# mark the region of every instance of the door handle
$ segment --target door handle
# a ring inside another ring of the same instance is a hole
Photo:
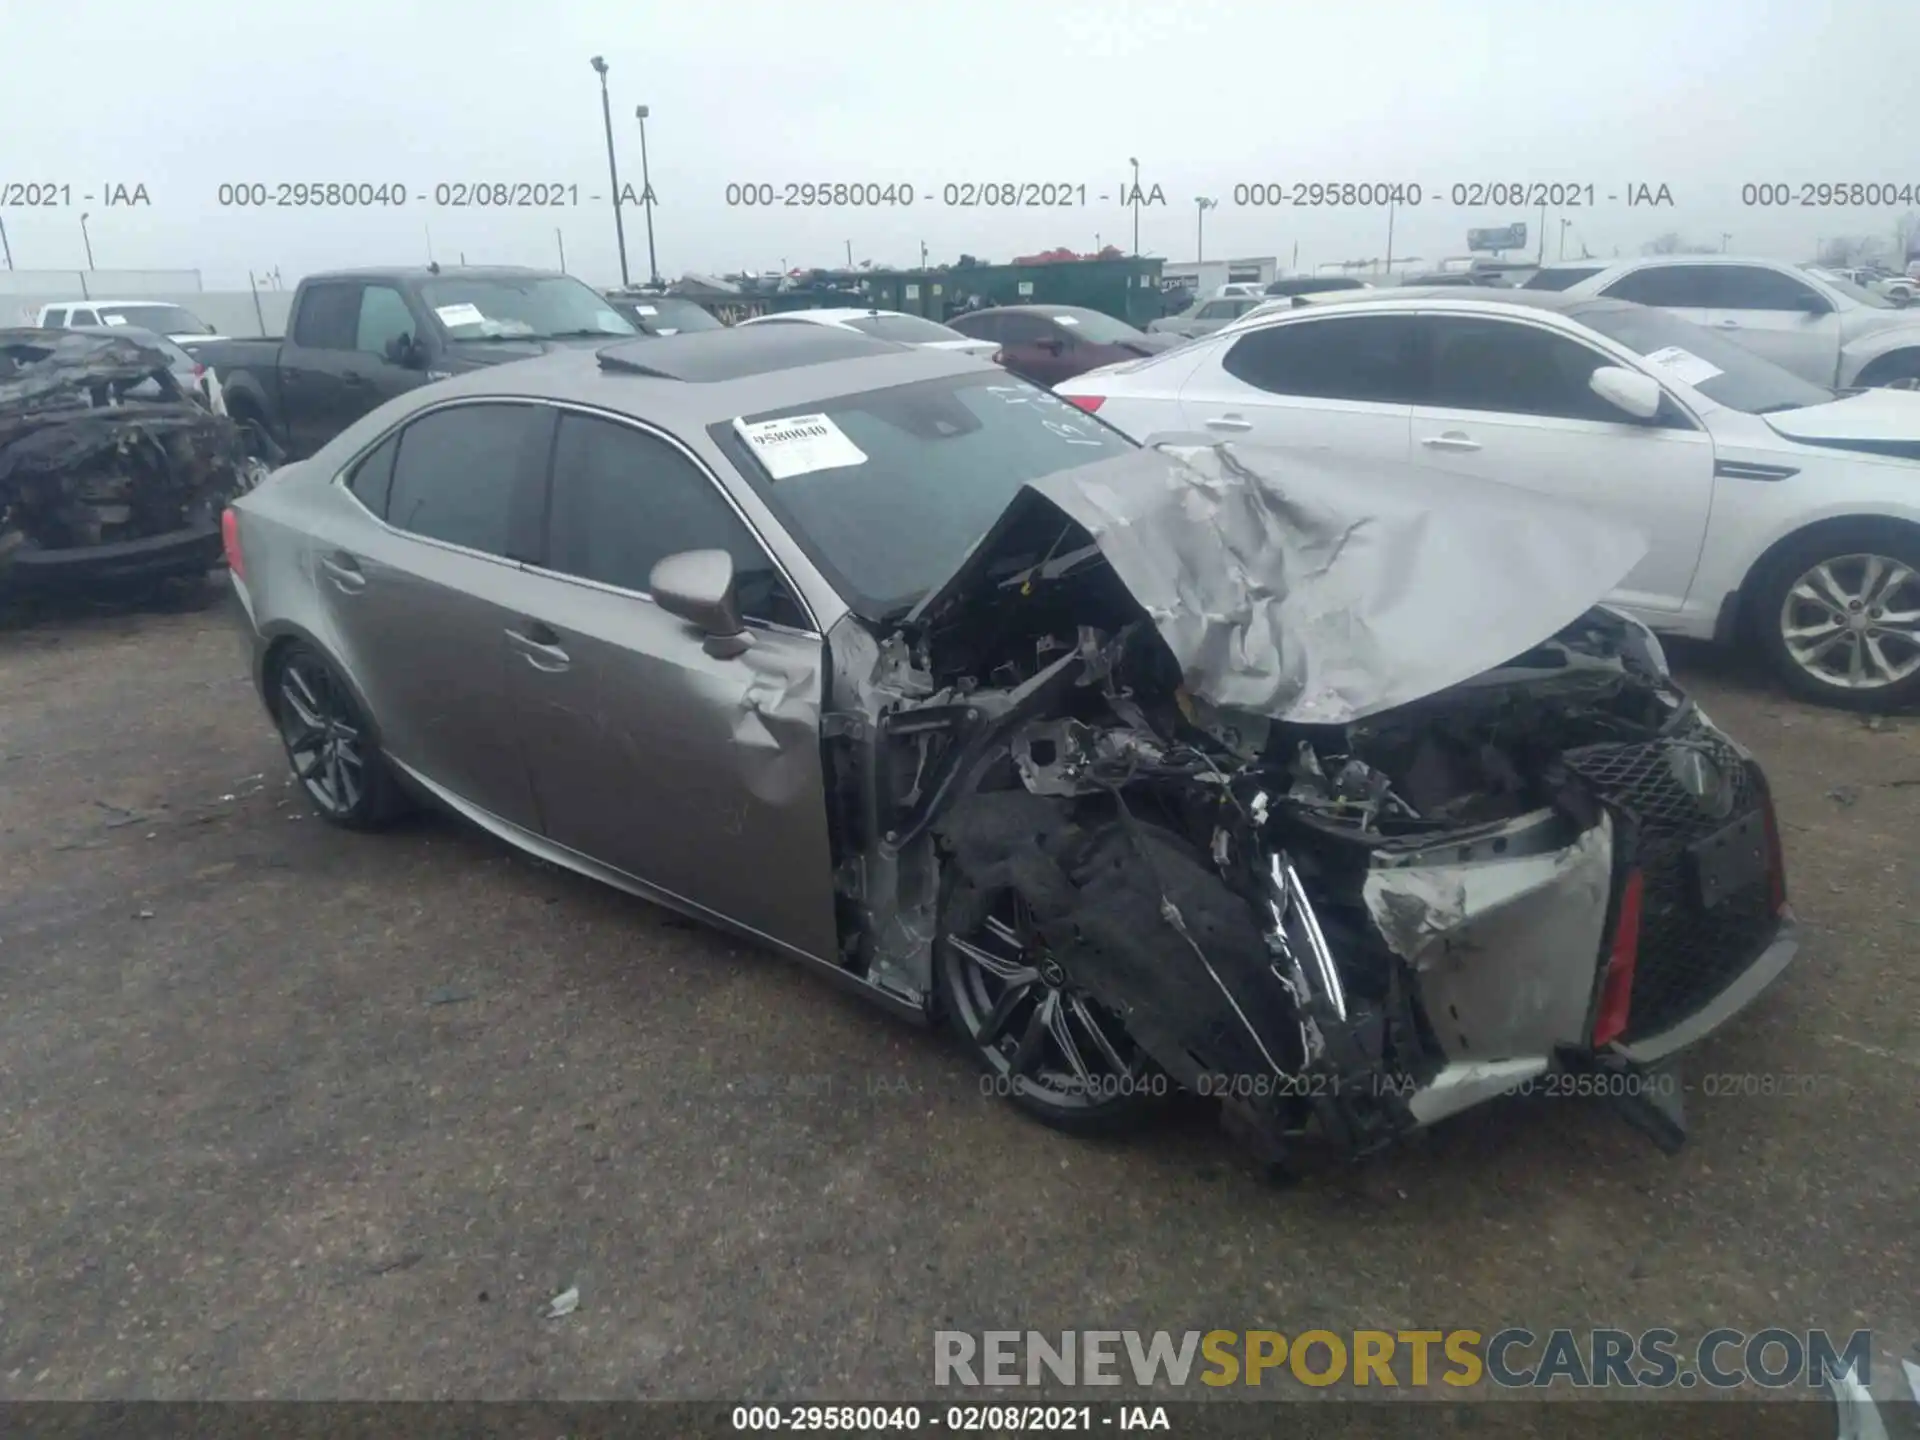
[[[1254,427],[1252,423],[1235,414],[1227,414],[1207,419],[1204,423],[1207,428],[1220,431],[1240,433],[1251,431]]]
[[[1452,431],[1435,436],[1425,437],[1419,442],[1426,448],[1456,452],[1473,452],[1482,449],[1481,445],[1462,432]]]
[[[345,593],[358,593],[366,588],[367,578],[351,555],[339,552],[334,555],[320,557],[319,566],[336,588]]]
[[[557,643],[559,636],[542,622],[529,621],[525,632],[509,627],[504,632],[508,640],[522,655],[532,667],[545,673],[558,673],[567,670],[571,663],[569,653]]]
[[[1741,328],[1740,323],[1734,320],[1727,319],[1715,322],[1716,328],[1731,329],[1736,329]]]

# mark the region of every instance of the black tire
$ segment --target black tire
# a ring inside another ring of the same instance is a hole
[[[1893,615],[1920,614],[1920,531],[1892,523],[1865,521],[1816,532],[1791,543],[1771,560],[1753,590],[1752,626],[1771,669],[1791,694],[1813,703],[1856,711],[1887,711],[1907,708],[1920,700],[1920,618],[1893,629],[1873,623]],[[1840,638],[1831,642],[1821,623],[1824,617]]]
[[[1903,350],[1883,357],[1871,363],[1859,376],[1857,383],[1863,387],[1882,388],[1920,389],[1920,350]]]
[[[314,812],[329,823],[348,829],[366,831],[381,829],[407,811],[407,798],[380,752],[370,723],[336,669],[316,649],[296,641],[277,653],[268,680],[268,703],[295,777]]]

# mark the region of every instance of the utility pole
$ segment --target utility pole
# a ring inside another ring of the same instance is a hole
[[[554,231],[559,255],[559,265],[563,274],[567,273],[567,265],[564,246],[564,236],[560,227],[556,227]]]
[[[603,113],[603,121],[612,193],[611,199],[616,227],[616,237],[619,254],[622,288],[630,287],[630,275],[624,238],[624,228],[620,205],[619,185],[607,86],[608,66],[603,57],[596,55],[591,58],[591,66],[599,76]]]
[[[1390,278],[1392,273],[1393,255],[1394,229],[1396,214],[1395,202],[1389,197],[1388,216],[1388,225],[1385,264],[1385,273]],[[1296,258],[1297,256],[1297,241],[1296,243]]]
[[[0,217],[0,250],[4,251],[6,268],[11,272],[14,268],[13,259],[10,248],[10,243],[7,238],[4,223],[4,217]]]
[[[850,238],[845,242],[846,248],[847,269],[853,269],[853,259]]]
[[[651,189],[645,122],[650,113],[649,106],[641,105],[636,108],[636,118],[638,122],[641,142],[643,171],[643,201],[646,217],[650,278],[650,283],[656,287],[661,284],[655,249],[653,219],[653,193]]]
[[[1539,226],[1538,248],[1536,264],[1544,264],[1544,250],[1546,229],[1545,224],[1547,212],[1547,206],[1543,203],[1541,207]]]
[[[87,261],[87,269],[90,271],[96,268],[90,242],[90,237],[87,226],[90,212],[83,212],[79,218],[80,227],[82,231]]]
[[[1196,264],[1204,263],[1204,216],[1207,210],[1216,207],[1218,203],[1217,199],[1205,197],[1196,197],[1197,214],[1196,221],[1197,226],[1196,239]]]

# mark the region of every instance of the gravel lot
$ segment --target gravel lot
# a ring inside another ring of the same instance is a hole
[[[1211,1126],[1179,1122],[1131,1144],[1072,1143],[983,1098],[956,1051],[785,964],[431,817],[378,837],[346,836],[307,817],[247,681],[229,619],[216,609],[50,618],[0,633],[0,1398],[927,1397],[934,1329],[1534,1326],[1874,1328],[1887,1351],[1920,1358],[1915,1138],[1920,1096],[1920,719],[1867,723],[1795,705],[1710,657],[1680,657],[1695,693],[1767,763],[1783,811],[1793,896],[1808,932],[1801,961],[1761,1003],[1697,1054],[1692,1075],[1785,1077],[1786,1096],[1689,1096],[1692,1143],[1664,1157],[1595,1101],[1509,1100],[1379,1159],[1279,1190]],[[567,1319],[542,1319],[547,1300],[574,1285],[582,1298]]]

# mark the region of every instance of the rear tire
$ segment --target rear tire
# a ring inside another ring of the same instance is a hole
[[[268,705],[285,747],[293,773],[313,810],[323,819],[342,828],[365,831],[383,828],[407,810],[406,797],[380,752],[370,724],[336,669],[314,648],[296,641],[277,655],[269,676]]]
[[[1920,531],[1885,523],[1864,522],[1815,533],[1791,543],[1773,559],[1754,591],[1753,624],[1771,669],[1792,694],[1812,703],[1859,711],[1896,710],[1920,702]]]

